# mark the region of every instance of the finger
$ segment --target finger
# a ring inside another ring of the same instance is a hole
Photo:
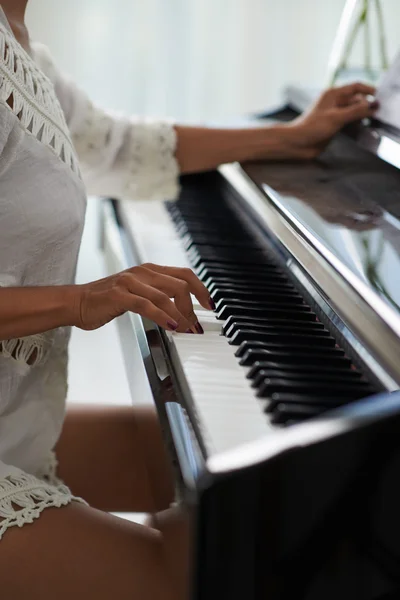
[[[168,295],[169,298],[174,298],[175,304],[179,312],[188,320],[191,329],[193,333],[203,333],[203,332],[193,308],[189,285],[184,281],[171,276],[162,274],[152,270],[142,265],[142,266],[134,268],[133,273],[139,280]]]
[[[377,107],[375,104],[372,104],[365,99],[363,99],[357,103],[341,108],[340,108],[335,111],[338,122],[343,125],[359,120],[366,118],[372,117],[376,111]]]
[[[376,88],[370,85],[357,82],[333,89],[332,91],[337,95],[337,98],[343,99],[348,98],[348,99],[357,94],[360,94],[364,96],[369,95],[375,95],[376,91]]]
[[[178,323],[166,312],[158,307],[149,300],[142,296],[138,296],[127,291],[124,291],[124,300],[126,307],[126,309],[152,321],[164,329],[171,331],[177,331],[179,327]]]
[[[191,329],[191,324],[178,309],[174,302],[164,293],[155,288],[140,281],[132,273],[125,272],[121,278],[121,284],[127,292],[129,292],[136,297],[135,302],[136,308],[138,303],[137,298],[143,298],[143,300],[149,301],[152,305],[163,312],[168,318],[170,325],[166,328],[183,332],[187,332]],[[143,303],[146,308],[146,314],[135,309],[141,316],[148,316],[149,307],[147,303]],[[131,307],[129,310],[133,310]]]
[[[200,304],[200,305],[209,310],[213,310],[214,308],[213,302],[207,289],[204,285],[191,269],[156,265],[151,263],[149,263],[143,266],[158,273],[164,274],[188,282],[190,292],[196,297]]]
[[[190,322],[193,328],[193,332],[204,333],[198,321],[197,316],[194,311],[189,284],[185,281],[169,275],[165,275],[151,270],[144,267],[140,267],[143,271],[140,276],[144,276],[147,283],[166,294],[171,298],[174,298],[175,304],[180,313]]]

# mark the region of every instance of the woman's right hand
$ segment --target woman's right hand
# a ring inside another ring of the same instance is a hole
[[[128,311],[136,313],[153,321],[169,331],[204,333],[194,312],[190,294],[193,294],[204,308],[212,310],[213,306],[208,290],[190,269],[161,266],[148,263],[87,284],[75,286],[76,294],[74,325],[85,330],[95,330]]]

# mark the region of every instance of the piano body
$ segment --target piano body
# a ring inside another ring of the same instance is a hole
[[[176,468],[177,482],[183,501],[194,505],[196,536],[193,552],[192,598],[196,600],[307,600],[400,598],[400,366],[400,145],[394,133],[373,124],[355,126],[337,136],[319,159],[307,163],[281,162],[223,165],[218,171],[182,177],[182,193],[176,203],[104,202],[103,245],[110,273],[144,261],[192,267],[208,287],[217,307],[215,314],[194,306],[206,334],[193,336],[166,332],[133,314],[117,319],[133,401],[155,401]],[[273,115],[274,120],[294,118],[297,108],[290,105]]]

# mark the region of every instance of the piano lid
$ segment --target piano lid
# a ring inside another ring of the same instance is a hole
[[[350,139],[342,135],[336,138],[318,159],[308,162],[272,162],[245,165],[243,170],[269,195],[270,199],[288,210],[296,218],[361,279],[371,287],[386,303],[400,314],[400,172],[359,147]]]

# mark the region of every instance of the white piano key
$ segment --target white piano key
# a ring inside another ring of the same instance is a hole
[[[236,348],[229,345],[227,339],[221,335],[223,321],[217,320],[214,314],[200,306],[196,299],[192,297],[195,311],[205,331],[204,335],[167,333],[172,355],[176,358],[191,394],[194,409],[210,453],[228,450],[262,437],[275,430],[262,410],[262,402],[258,400],[246,377],[248,370],[240,366],[238,360],[234,355]],[[167,211],[162,203],[148,202],[122,202],[122,209],[142,262],[152,262],[167,265],[191,267]]]

